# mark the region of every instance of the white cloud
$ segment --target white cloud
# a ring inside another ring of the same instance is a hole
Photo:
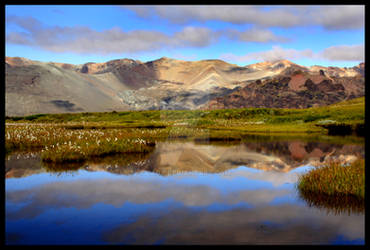
[[[33,201],[23,210],[18,210],[7,214],[11,218],[30,218],[42,212],[45,207],[52,206],[61,208],[66,207],[87,208],[92,206],[97,203],[101,203],[110,204],[118,207],[128,201],[133,203],[140,204],[159,202],[173,198],[175,200],[187,206],[207,206],[216,203],[221,203],[231,205],[246,202],[252,205],[265,205],[277,198],[286,196],[290,194],[290,190],[286,189],[266,190],[265,189],[251,190],[237,190],[230,194],[226,195],[218,189],[213,188],[205,185],[196,185],[192,186],[181,184],[177,184],[176,181],[170,181],[163,183],[156,181],[148,181],[129,179],[128,180],[122,179],[117,180],[103,179],[91,181],[89,180],[73,181],[68,183],[58,182],[50,183],[25,190],[11,191],[7,192],[7,199],[12,202],[17,203],[26,197],[32,195]],[[63,200],[59,199],[59,195],[78,197],[78,202],[74,199],[71,200],[67,199]]]
[[[267,11],[262,10],[262,7],[258,6],[249,6],[245,5],[239,6],[203,6],[199,5],[193,6],[174,6],[176,5],[168,6],[162,5],[160,6],[127,6],[129,7],[122,6],[122,8],[127,8],[137,13],[141,17],[150,17],[156,15],[175,23],[183,23],[194,20],[205,21],[215,20],[239,24],[244,23],[255,23],[264,26],[276,26],[289,27],[297,25],[300,21],[298,16],[291,12],[288,12],[283,9],[278,8]],[[270,18],[265,18],[267,14]]]
[[[55,52],[71,52],[83,54],[87,54],[91,53],[96,54],[131,53],[157,50],[163,48],[204,47],[216,41],[218,34],[206,28],[188,26],[177,32],[171,35],[166,34],[158,31],[137,30],[126,32],[117,27],[102,31],[95,31],[88,27],[83,27],[79,26],[73,27],[60,27],[58,26],[48,27],[39,22],[37,19],[12,16],[7,18],[7,24],[16,24],[27,32],[9,32],[6,37],[6,43],[26,45],[36,47]]]
[[[343,45],[339,46],[334,46],[327,48],[321,52],[320,56],[325,59],[332,61],[364,61],[364,53],[365,53],[364,49],[364,45]]]
[[[235,6],[203,6],[199,5],[191,6],[169,6],[161,5],[159,6],[134,6],[122,7],[133,11],[141,17],[149,17],[158,16],[162,18],[167,19],[174,23],[184,23],[195,20],[203,22],[215,20],[237,24],[252,24],[264,27],[282,27],[286,28],[293,27],[311,25],[320,25],[329,30],[338,29],[356,29],[364,27],[364,5],[351,5],[309,6],[253,6],[247,5]]]
[[[292,60],[299,59],[305,57],[312,57],[313,53],[310,49],[303,50],[287,49],[282,48],[279,46],[273,46],[271,50],[258,52],[254,52],[247,54],[243,56],[239,56],[232,54],[225,54],[221,55],[221,59],[229,61],[233,61],[244,62],[255,60],[262,61],[274,61],[283,59],[287,59]]]
[[[26,18],[24,17],[11,16],[7,18],[7,25],[14,24],[25,30],[25,32],[8,32],[6,38],[6,42],[10,44],[17,44],[35,47],[54,52],[70,52],[82,54],[97,54],[134,53],[146,51],[153,51],[165,48],[198,48],[205,47],[216,42],[220,36],[226,36],[230,38],[245,42],[255,42],[259,43],[272,42],[287,42],[287,38],[276,35],[269,30],[258,28],[253,28],[245,31],[229,30],[214,31],[204,27],[200,27],[186,26],[181,30],[169,35],[159,31],[147,30],[136,30],[125,32],[120,27],[115,27],[107,30],[99,31],[94,30],[88,27],[76,26],[74,27],[46,26],[35,19],[31,17]]]
[[[276,35],[272,32],[271,31],[266,29],[256,28],[255,27],[244,31],[231,30],[227,30],[222,33],[230,38],[241,41],[248,42],[266,43],[269,42],[285,42],[289,41],[289,39],[285,37]]]
[[[321,59],[325,60],[334,61],[364,61],[364,45],[342,45],[340,46],[334,46],[327,48],[320,52],[316,53],[309,49],[302,50],[290,49],[285,49],[278,46],[273,46],[271,50],[255,52],[249,53],[245,55],[236,55],[229,53],[223,54],[219,57],[224,60],[229,61],[246,62],[255,60],[260,61],[273,61],[285,59],[290,60],[295,60],[303,58]]]
[[[215,41],[218,35],[214,32],[207,28],[197,27],[185,27],[182,31],[175,33],[173,41],[174,45],[187,45],[190,47],[203,47],[207,46],[214,41]]]
[[[354,6],[344,5],[342,6],[321,6],[315,11],[311,11],[312,20],[317,24],[321,25],[325,28],[331,30],[347,29],[351,29],[362,28],[364,24],[365,11],[364,6],[358,5]]]

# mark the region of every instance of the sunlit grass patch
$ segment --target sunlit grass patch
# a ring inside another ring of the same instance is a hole
[[[161,129],[139,129],[135,128],[127,129],[107,129],[103,130],[95,129],[70,130],[61,126],[45,125],[14,125],[6,127],[5,144],[6,152],[10,153],[12,151],[18,150],[43,149],[42,155],[43,161],[62,162],[76,162],[83,161],[87,158],[93,156],[102,156],[117,153],[127,152],[132,153],[141,153],[146,152],[152,148],[156,139],[161,138],[166,138],[168,131]]]
[[[55,144],[61,140],[61,139],[66,133],[65,129],[58,127],[60,126],[44,125],[14,125],[10,126],[5,126],[5,144],[6,152],[10,152],[16,150],[24,150],[40,148],[40,149],[47,145]]]
[[[297,185],[297,187],[300,193],[321,195],[334,196],[353,196],[364,200],[365,190],[365,159],[359,159],[347,166],[342,165],[340,162],[333,161],[323,166],[314,169],[305,174],[300,176]]]

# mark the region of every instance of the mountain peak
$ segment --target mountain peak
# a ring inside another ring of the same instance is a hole
[[[26,58],[20,57],[6,57],[5,62],[10,65],[15,66],[19,66],[28,65],[32,63],[33,61]]]
[[[273,64],[283,64],[287,66],[294,65],[296,64],[288,60],[284,59],[279,59],[281,60],[275,60],[270,62]]]
[[[165,57],[162,57],[156,61],[169,61],[174,60],[174,59],[167,57],[163,56]]]
[[[284,59],[280,59],[280,60],[267,61],[259,62],[254,64],[246,65],[245,67],[249,68],[262,70],[263,69],[268,69],[279,70],[293,66],[298,66],[298,65],[288,60]]]
[[[227,62],[226,62],[220,59],[207,59],[203,60],[200,60],[200,62],[211,62],[215,63],[228,64],[232,64]]]

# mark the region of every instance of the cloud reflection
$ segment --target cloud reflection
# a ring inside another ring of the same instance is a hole
[[[118,207],[123,206],[125,202],[129,202],[137,204],[147,204],[159,202],[169,199],[172,199],[186,206],[207,206],[217,203],[228,205],[232,205],[245,202],[250,205],[260,205],[269,203],[278,197],[283,197],[290,194],[291,191],[287,189],[276,189],[240,190],[229,192],[222,192],[222,187],[228,183],[220,183],[220,189],[198,184],[194,185],[179,184],[175,181],[167,182],[135,180],[130,178],[117,180],[106,179],[92,180],[84,180],[65,182],[57,182],[49,183],[26,190],[21,190],[9,191],[6,193],[7,201],[15,203],[19,203],[25,200],[29,200],[29,203],[19,210],[15,211],[7,211],[7,219],[31,218],[42,213],[47,209],[51,207],[58,208],[72,207],[86,209],[98,203],[103,203],[112,205]]]
[[[121,225],[103,234],[103,239],[110,243],[145,244],[152,244],[162,239],[164,244],[330,244],[339,234],[352,241],[359,238],[364,239],[364,216],[333,216],[313,211],[306,207],[286,205],[280,206],[267,206],[256,209],[237,209],[219,212],[195,211],[188,209],[174,210],[158,218],[150,214],[143,215],[135,222],[128,225]],[[132,240],[124,242],[129,234]]]

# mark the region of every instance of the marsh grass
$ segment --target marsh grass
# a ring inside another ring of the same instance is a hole
[[[178,110],[136,111],[89,113],[41,114],[22,117],[6,117],[5,138],[5,150],[6,154],[16,150],[43,149],[42,156],[43,161],[56,162],[82,162],[91,157],[99,157],[119,153],[145,153],[152,149],[155,142],[170,139],[181,139],[211,142],[221,141],[237,142],[244,141],[250,134],[261,135],[278,135],[291,134],[313,137],[325,134],[327,130],[315,125],[323,119],[331,120],[352,126],[358,124],[364,124],[364,97],[325,107],[302,109],[279,109],[257,108],[214,110]]]
[[[365,193],[365,159],[359,159],[346,166],[337,161],[333,161],[323,166],[313,169],[307,173],[300,176],[297,185],[299,192],[304,196],[309,196],[311,197],[315,195],[319,196],[336,197],[354,197],[358,199],[364,199]]]
[[[52,162],[82,162],[91,157],[99,157],[119,153],[143,153],[151,151],[155,146],[155,140],[159,138],[164,138],[168,134],[161,129],[111,129],[103,130],[93,129],[71,130],[65,128],[61,126],[45,125],[14,125],[6,127],[6,143],[5,148],[8,153],[12,151],[42,149],[41,157],[43,161]]]

